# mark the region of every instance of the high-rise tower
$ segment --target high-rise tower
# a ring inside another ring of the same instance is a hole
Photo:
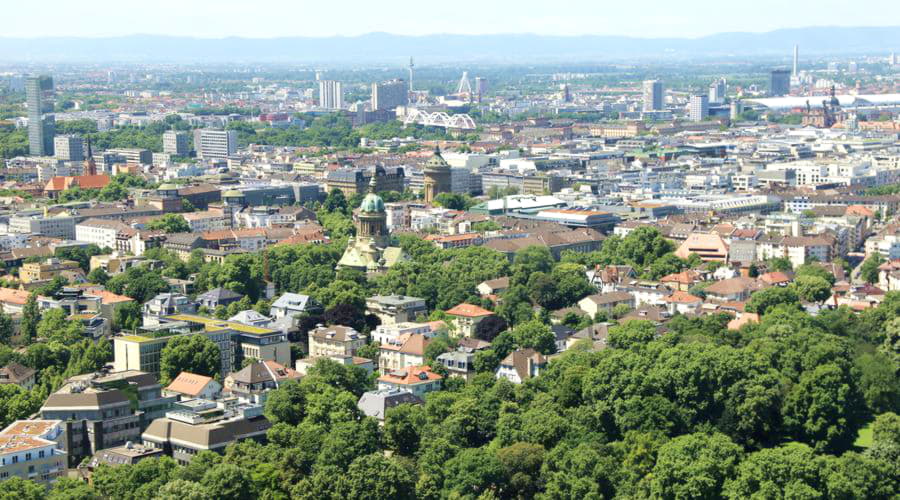
[[[55,120],[53,115],[44,115],[45,108],[49,107],[51,103],[47,98],[53,89],[53,81],[51,76],[31,76],[26,79],[26,98],[28,109],[28,126],[29,148],[30,154],[34,156],[48,156],[53,154],[54,148]]]
[[[664,95],[662,82],[655,80],[648,80],[643,82],[642,88],[643,106],[643,111],[660,111],[664,109]]]
[[[798,68],[799,50],[798,45],[794,45],[793,50],[793,58],[792,73],[792,77],[797,78],[798,76]]]

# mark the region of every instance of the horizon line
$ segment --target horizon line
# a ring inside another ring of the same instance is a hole
[[[310,39],[332,39],[337,38],[350,39],[376,35],[410,38],[418,38],[448,36],[458,37],[505,36],[523,36],[557,38],[570,38],[599,37],[644,40],[697,40],[713,36],[741,34],[748,35],[765,35],[785,31],[794,31],[816,29],[900,29],[900,25],[862,26],[815,25],[788,27],[765,31],[723,31],[694,36],[665,36],[655,37],[594,33],[562,34],[527,32],[464,33],[439,32],[423,34],[407,34],[382,31],[372,31],[356,34],[339,34],[314,36],[292,35],[277,35],[269,37],[234,35],[208,36],[210,37],[182,34],[154,33],[141,33],[97,35],[49,35],[27,36],[0,36],[0,40],[29,40],[74,39],[94,40],[116,38],[145,37],[186,38],[194,40],[219,41],[232,39],[249,40]]]

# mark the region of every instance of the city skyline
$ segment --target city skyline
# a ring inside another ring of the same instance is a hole
[[[406,35],[523,33],[546,35],[606,35],[663,38],[668,37],[695,38],[725,32],[761,32],[805,26],[853,27],[884,26],[884,19],[900,18],[900,5],[868,0],[860,1],[849,11],[836,1],[829,0],[810,10],[803,5],[764,0],[738,18],[716,8],[719,4],[706,0],[696,0],[674,3],[655,0],[637,5],[617,5],[615,9],[598,10],[594,4],[585,0],[571,0],[562,7],[547,13],[543,4],[533,0],[517,2],[512,10],[508,2],[487,3],[461,0],[455,9],[440,10],[405,0],[394,2],[391,9],[356,0],[346,1],[340,18],[325,6],[299,4],[285,0],[265,0],[248,9],[245,2],[200,0],[189,2],[161,0],[138,16],[111,0],[93,0],[77,3],[49,0],[39,12],[22,4],[8,5],[4,11],[7,21],[4,36],[28,38],[54,36],[99,37],[139,34],[156,34],[205,38],[240,37],[250,38],[355,36],[376,32]],[[90,17],[90,23],[71,21]]]

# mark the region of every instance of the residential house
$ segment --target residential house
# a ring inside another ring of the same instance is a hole
[[[356,355],[357,351],[367,343],[367,337],[351,327],[335,325],[331,326],[320,326],[309,331],[308,335],[309,353],[309,357],[326,357],[338,355],[341,356],[352,356]]]
[[[168,316],[182,314],[192,314],[196,312],[197,308],[196,303],[186,296],[180,294],[170,293],[162,293],[154,297],[143,305],[143,322],[144,326],[150,326],[159,325],[161,318]]]
[[[693,295],[685,291],[677,290],[665,299],[667,309],[670,314],[692,314],[697,312],[703,303],[703,299]]]
[[[452,324],[454,333],[458,336],[469,337],[474,337],[477,326],[483,319],[494,314],[494,313],[478,306],[466,303],[462,303],[446,311],[447,316],[449,316]]]
[[[531,348],[525,349],[518,349],[510,353],[500,362],[495,374],[497,379],[504,378],[514,383],[519,384],[523,383],[525,380],[536,377],[547,367],[548,360],[545,356]]]
[[[702,276],[696,271],[688,269],[680,272],[667,275],[659,279],[660,283],[668,287],[673,290],[678,290],[686,292],[695,285],[703,281]]]
[[[509,287],[509,277],[502,277],[485,281],[477,285],[476,289],[480,295],[484,297],[493,295],[494,296],[498,295],[506,291]]]
[[[379,359],[379,369],[381,373],[387,373],[392,371],[401,370],[411,366],[422,365],[425,361],[425,351],[431,340],[423,334],[415,333],[413,334],[406,334],[394,339],[389,340],[381,344]]]
[[[400,370],[384,374],[377,379],[379,390],[394,389],[406,391],[420,397],[429,392],[436,391],[441,388],[443,377],[433,372],[430,367],[426,365],[420,366],[413,366]]]
[[[384,421],[388,410],[401,404],[407,404],[420,405],[425,403],[420,397],[408,391],[395,388],[393,388],[370,391],[363,393],[358,402],[357,406],[364,415],[375,418],[380,422]]]
[[[372,341],[379,344],[395,340],[404,335],[413,334],[422,334],[428,337],[432,337],[435,333],[429,323],[402,322],[394,324],[379,324],[372,333]]]
[[[344,355],[331,355],[333,356],[300,359],[295,361],[295,369],[298,374],[302,376],[306,375],[313,366],[321,359],[327,359],[345,366],[354,366],[362,369],[366,371],[367,375],[371,375],[375,369],[375,365],[373,360],[356,356]]]
[[[224,390],[246,401],[250,401],[256,404],[264,405],[268,391],[276,389],[283,383],[290,380],[298,380],[302,377],[297,371],[273,361],[256,361],[249,364],[242,369],[227,376],[224,381]]]
[[[619,265],[613,265],[602,267],[598,265],[593,269],[586,272],[587,276],[589,282],[602,293],[614,292],[618,286],[629,283],[637,278],[637,274],[631,266]]]
[[[68,458],[65,448],[66,439],[65,428],[61,420],[49,419],[51,420],[16,420],[0,432],[0,481],[15,477],[33,481],[49,488],[57,479],[66,475]],[[12,495],[7,498],[16,498]]]
[[[28,291],[24,290],[10,288],[0,287],[0,311],[8,315],[21,314],[30,294]]]
[[[180,399],[214,399],[222,391],[222,385],[213,378],[188,372],[182,372],[164,389],[163,394],[176,396]]]
[[[62,276],[71,282],[83,283],[85,280],[85,275],[77,261],[61,260],[55,258],[51,258],[41,262],[24,263],[20,269],[19,274],[19,279],[25,284],[39,284],[49,281],[58,276]]]
[[[205,307],[211,311],[215,310],[220,305],[226,307],[231,304],[239,301],[243,298],[242,294],[223,288],[219,287],[203,293],[197,296],[196,300],[200,307]]]
[[[300,314],[320,314],[325,311],[322,306],[309,296],[293,293],[285,293],[274,301],[270,307],[270,314],[274,319],[278,319],[286,317],[293,317]]]
[[[578,307],[592,317],[596,317],[599,312],[603,312],[607,315],[611,315],[612,311],[617,305],[624,304],[633,309],[635,306],[635,299],[633,295],[627,292],[609,292],[599,294],[591,295],[582,299],[578,303]]]
[[[596,323],[578,331],[571,335],[567,341],[567,348],[570,348],[577,343],[581,341],[590,342],[594,350],[601,350],[607,348],[607,343],[609,331],[609,323]]]
[[[416,320],[418,316],[427,314],[428,310],[424,299],[414,297],[399,295],[391,295],[387,296],[374,296],[366,299],[366,304],[367,312],[376,316],[380,319],[382,324],[386,325],[399,323],[412,322]]]
[[[740,302],[748,300],[752,292],[756,291],[764,287],[753,278],[737,277],[716,282],[705,288],[704,291],[707,300],[720,303],[729,302]]]
[[[139,443],[129,442],[122,446],[113,447],[99,450],[88,460],[79,464],[77,469],[80,479],[87,482],[91,482],[94,473],[100,466],[109,467],[118,467],[124,465],[134,465],[144,460],[152,458],[158,458],[164,455],[163,450],[161,449],[146,447]]]
[[[36,370],[18,363],[14,361],[10,361],[7,365],[0,368],[0,384],[7,384],[16,385],[27,391],[34,387],[36,380]]]

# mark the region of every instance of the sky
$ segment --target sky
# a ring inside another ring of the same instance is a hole
[[[139,2],[132,0],[52,0],[30,1],[4,0],[0,11],[4,22],[0,37],[80,36],[95,37],[135,34],[159,34],[215,38],[231,36],[266,38],[285,36],[350,36],[373,32],[418,35],[445,33],[468,34],[528,33],[552,35],[624,35],[644,38],[663,37],[697,37],[717,33],[737,31],[764,32],[782,28],[817,26],[883,26],[887,23],[900,24],[900,2],[887,0],[855,0],[849,9],[845,0],[792,1],[788,0],[757,0],[739,5],[721,0],[642,0],[629,2],[594,0],[454,0],[448,1],[422,0],[154,0]]]

